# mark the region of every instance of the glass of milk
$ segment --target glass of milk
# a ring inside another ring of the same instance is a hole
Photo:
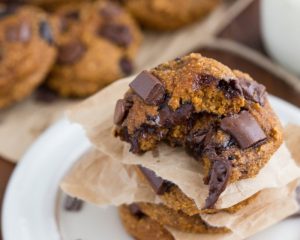
[[[300,0],[261,0],[261,22],[263,39],[268,52],[274,59],[284,66],[300,76]]]

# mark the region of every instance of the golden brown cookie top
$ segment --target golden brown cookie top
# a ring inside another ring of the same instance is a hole
[[[39,9],[34,7],[28,6],[17,7],[1,5],[0,8],[0,31],[1,53],[1,57],[0,74],[1,84],[6,84],[6,82],[27,73],[41,64],[40,52],[55,51],[54,44],[55,39],[54,35],[55,31],[55,27],[46,13]]]
[[[174,30],[193,22],[205,16],[211,12],[220,2],[220,0],[125,0],[114,0],[122,3],[142,25],[156,30]]]
[[[56,14],[59,18],[61,23],[61,30],[58,38],[59,50],[58,62],[61,58],[63,64],[68,64],[68,57],[70,57],[70,64],[76,63],[78,61],[83,57],[85,52],[88,52],[88,48],[98,43],[103,42],[104,47],[107,44],[109,48],[122,52],[124,56],[129,55],[133,52],[135,53],[137,49],[135,45],[140,42],[140,34],[136,27],[134,20],[118,5],[104,1],[97,1],[93,3],[88,2],[71,4],[66,5],[57,10]],[[68,49],[74,49],[78,49],[78,54],[74,54],[73,51],[68,51]],[[65,55],[72,55],[75,57],[69,56]]]

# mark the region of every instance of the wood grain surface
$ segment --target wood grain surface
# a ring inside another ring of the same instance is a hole
[[[0,206],[2,206],[2,205],[4,194],[9,178],[11,175],[15,166],[15,165],[11,163],[0,157]],[[0,239],[2,239],[2,226],[1,224],[0,226]],[[0,209],[0,219],[2,215],[2,207]],[[0,225],[1,223],[1,221],[0,220]]]

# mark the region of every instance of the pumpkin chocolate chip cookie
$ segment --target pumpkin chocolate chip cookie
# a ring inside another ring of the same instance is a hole
[[[174,240],[174,239],[170,232],[166,229],[160,224],[143,213],[136,204],[128,205],[124,205],[119,208],[119,214],[123,224],[127,232],[135,238],[141,240],[151,240],[155,239],[164,240]]]
[[[203,221],[199,215],[191,216],[186,215],[181,212],[177,212],[161,204],[138,203],[134,203],[130,205],[124,205],[119,208],[120,217],[127,232],[131,235],[137,239],[143,240],[162,239],[174,239],[170,232],[166,229],[169,227],[178,231],[182,232],[200,234],[222,234],[230,232],[230,230],[224,227],[214,227],[209,225],[204,221]]]
[[[23,6],[19,7],[0,5],[0,40],[1,44],[0,51],[0,108],[6,107],[25,98],[33,92],[44,79],[49,70],[52,66],[56,57],[56,49],[54,45],[54,39],[56,28],[54,22],[41,10],[37,8],[28,6]]]
[[[205,16],[213,10],[220,2],[220,0],[132,0],[120,1],[128,10],[142,25],[152,29],[161,30],[174,30],[193,22]]]
[[[212,214],[220,212],[235,213],[241,209],[248,205],[254,200],[255,200],[259,192],[248,198],[228,208],[224,209],[199,209],[196,205],[194,201],[182,192],[178,186],[168,181],[163,179],[155,174],[152,170],[140,166],[136,168],[136,170],[138,175],[143,182],[148,184],[159,197],[163,204],[169,208],[173,209],[175,211],[179,211],[189,216],[191,216],[203,213]]]
[[[197,214],[190,216],[186,214],[179,210],[179,211],[174,210],[162,204],[140,203],[135,203],[143,213],[162,225],[166,226],[171,227],[178,230],[183,232],[196,233],[206,233],[211,234],[226,233],[230,231],[223,227],[213,227],[208,224],[201,218],[199,214]]]
[[[282,143],[282,131],[280,123],[270,106],[266,94],[265,87],[253,80],[250,76],[239,71],[233,71],[224,65],[214,60],[194,53],[160,65],[148,71],[144,71],[137,76],[130,85],[130,90],[126,93],[124,98],[117,102],[115,114],[116,135],[131,145],[131,151],[135,154],[140,154],[155,149],[161,142],[174,147],[182,147],[198,161],[202,164],[205,175],[203,182],[209,186],[209,195],[206,201],[205,209],[213,209],[217,200],[228,184],[240,180],[256,176],[269,160]]]
[[[62,96],[69,97],[83,97],[88,96],[96,92],[103,87],[120,78],[131,74],[133,70],[133,62],[141,41],[141,34],[133,19],[119,6],[109,2],[99,1],[92,3],[86,3],[67,5],[59,9],[56,13],[61,22],[60,31],[58,38],[58,58],[56,63],[50,74],[47,83],[50,88],[58,92]]]

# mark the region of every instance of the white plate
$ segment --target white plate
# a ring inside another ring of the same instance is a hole
[[[123,240],[130,239],[123,230],[118,218],[116,208],[99,209],[91,205],[85,204],[81,212],[75,213],[64,211],[62,207],[62,194],[59,194],[59,182],[64,175],[72,165],[90,146],[90,144],[84,134],[83,130],[77,124],[71,124],[66,120],[62,120],[50,128],[36,141],[25,155],[15,171],[9,183],[7,192],[5,196],[2,217],[4,240],[56,240],[60,239],[69,240],[83,239],[82,240],[116,239]],[[279,224],[250,239],[259,240],[265,239],[281,240],[283,235],[285,240],[300,240],[300,219],[290,219]],[[277,98],[271,97],[271,104],[279,116],[283,123],[291,122],[300,124],[300,113],[299,109]]]

